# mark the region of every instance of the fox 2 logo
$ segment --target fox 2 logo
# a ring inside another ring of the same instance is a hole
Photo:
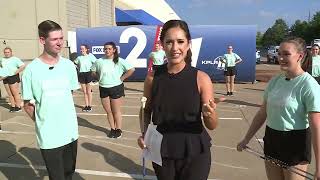
[[[92,51],[91,49],[92,54],[104,54],[104,46],[92,46]]]
[[[104,50],[104,46],[92,46],[91,52],[93,53],[91,54],[105,54]],[[120,46],[116,46],[116,47],[118,51],[119,54],[120,52]]]

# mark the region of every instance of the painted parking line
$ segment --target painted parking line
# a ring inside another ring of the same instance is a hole
[[[102,114],[96,113],[77,113],[77,115],[81,115],[92,116],[105,116],[108,114],[104,113]],[[139,115],[132,115],[122,114],[123,117],[139,117]]]
[[[113,139],[109,138],[106,136],[98,136],[84,135],[80,135],[78,136],[82,138],[86,138],[103,139],[112,141],[121,140],[126,140],[133,141],[137,141],[137,138],[130,138],[122,137],[119,139]],[[0,134],[10,134],[27,135],[35,135],[35,133],[33,132],[22,132],[10,131],[2,130],[1,132],[0,130]],[[137,133],[135,134],[139,134],[141,133]]]
[[[242,118],[233,118],[229,117],[231,118],[219,118],[219,120],[242,120]]]
[[[125,96],[124,99],[139,99],[143,96]],[[140,102],[140,101],[139,100],[139,102]]]
[[[225,146],[213,144],[212,146],[218,148],[222,148],[232,150],[236,150],[236,148],[232,147]]]
[[[105,116],[108,114],[104,113],[100,114],[101,113],[77,113],[77,115],[93,116]],[[223,117],[218,119],[223,120],[242,120],[242,118],[234,118],[232,117],[224,118]],[[123,117],[139,117],[139,115],[132,115],[126,114],[122,114]]]
[[[93,139],[95,139],[95,141],[99,141],[102,142],[100,139],[106,139],[103,142],[109,142],[110,140],[112,141],[116,141],[117,139],[110,139],[105,136],[98,136],[82,135],[78,135],[82,138]],[[0,134],[9,134],[26,135],[35,135],[35,133],[33,132],[20,132],[10,131],[6,131],[2,130],[1,132],[0,130]],[[232,150],[236,150],[236,148],[227,146],[220,145],[214,144],[212,146],[216,148],[220,148]],[[122,137],[118,140],[124,139],[122,140],[132,140],[136,141],[136,138],[128,138]],[[132,147],[132,148],[137,149],[136,147]],[[141,133],[136,133],[139,134]],[[109,141],[107,141],[108,139]]]
[[[125,92],[126,95],[142,95],[144,93],[140,92],[142,93],[136,92]]]
[[[144,178],[142,174],[132,174],[115,172],[97,171],[93,170],[81,169],[76,169],[75,171],[80,174],[89,175],[99,176],[110,177],[126,178],[133,179],[138,179],[153,180],[157,180],[156,176],[148,175],[144,176]],[[26,169],[30,169],[33,168],[29,165],[18,164],[8,163],[0,163],[0,167],[13,168]],[[34,168],[32,169],[41,170],[46,170],[46,167],[44,166],[33,166]],[[223,180],[221,179],[207,179],[210,180]]]
[[[82,137],[91,141],[95,141],[107,144],[110,144],[122,147],[129,148],[141,151],[140,147],[139,149],[137,144],[137,147],[126,145],[122,144],[109,141],[104,141],[92,138],[88,138],[81,136]]]
[[[240,108],[238,107],[244,108],[248,106],[246,105],[236,105],[238,104],[234,105],[220,105],[219,103],[218,107],[232,108]]]
[[[99,176],[112,177],[126,178],[139,179],[143,179],[143,176],[139,174],[131,174],[125,173],[111,172],[99,171],[83,169],[76,169],[76,172],[80,174],[91,175]],[[29,165],[18,164],[8,163],[0,163],[0,167],[12,168],[27,169],[31,169],[42,170],[46,170],[46,167],[44,166],[33,166],[33,168]],[[155,180],[156,180],[156,177],[154,176],[148,175],[144,177],[144,179]]]
[[[212,161],[211,163],[221,166],[231,168],[238,169],[247,170],[250,168],[240,166],[236,166],[223,163],[215,162],[217,161]]]
[[[1,124],[16,124],[24,126],[31,127],[33,128],[34,126],[31,125],[18,122],[9,122],[3,121],[5,122],[1,122]]]

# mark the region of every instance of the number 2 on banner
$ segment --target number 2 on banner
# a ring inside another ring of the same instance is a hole
[[[145,48],[147,43],[147,39],[145,33],[140,29],[135,27],[132,27],[125,29],[120,36],[120,38],[119,42],[122,43],[128,43],[130,38],[132,37],[136,37],[137,38],[137,42],[131,51],[125,59],[129,61],[129,63],[135,67],[140,68],[146,68],[147,66],[147,59],[145,58],[138,58],[141,54]]]

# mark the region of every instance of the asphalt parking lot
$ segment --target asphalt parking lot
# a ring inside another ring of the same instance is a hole
[[[83,97],[81,91],[75,91],[74,98],[78,117],[80,138],[78,144],[77,173],[74,177],[75,180],[80,180],[84,179],[93,180],[142,179],[141,152],[136,143],[136,140],[139,135],[138,112],[140,105],[139,99],[142,96],[143,82],[125,82],[126,91],[126,96],[122,107],[123,117],[123,136],[119,139],[110,139],[106,137],[109,130],[106,115],[100,103],[98,91],[98,86],[94,86],[93,91],[93,111],[89,113],[81,111],[83,103]],[[235,147],[237,143],[245,134],[254,115],[258,109],[262,101],[262,95],[267,83],[260,81],[257,77],[258,82],[254,84],[248,83],[236,84],[236,90],[235,95],[231,97],[227,97],[227,100],[219,104],[217,109],[219,116],[219,125],[217,129],[209,132],[212,139],[212,164],[209,176],[209,179],[230,180],[238,179],[255,180],[265,180],[264,164],[263,160],[249,153],[245,152],[240,153],[236,151]],[[0,179],[21,180],[48,179],[43,161],[35,139],[34,123],[27,116],[25,112],[13,113],[8,112],[9,106],[3,98],[0,102],[0,112],[2,131],[0,131]],[[264,132],[264,128],[258,132],[257,137],[250,142],[249,146],[262,153],[262,150],[259,141],[263,136]],[[222,83],[213,83],[216,97],[224,96],[225,92],[225,85]],[[257,70],[266,71],[278,72],[278,65],[273,65],[261,64],[257,66]],[[156,179],[153,172],[151,164],[147,162],[147,175],[144,179]],[[314,168],[314,163],[310,167],[310,173]]]

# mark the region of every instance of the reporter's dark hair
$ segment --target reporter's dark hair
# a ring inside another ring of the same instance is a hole
[[[104,49],[105,47],[105,46],[109,45],[112,46],[113,50],[114,48],[115,50],[113,57],[113,61],[116,65],[117,64],[119,59],[119,55],[118,50],[114,42],[106,42],[104,45]]]
[[[160,36],[160,41],[163,43],[165,37],[168,30],[172,28],[178,27],[182,29],[185,33],[186,37],[188,41],[191,41],[191,37],[190,32],[188,26],[186,22],[182,20],[169,20],[163,25],[162,30]],[[187,54],[185,60],[186,64],[191,65],[192,58],[191,60],[192,54],[191,50],[190,48],[187,52]]]
[[[49,20],[46,20],[42,22],[38,25],[38,33],[39,37],[42,37],[47,38],[49,33],[53,31],[62,30],[61,26],[57,23],[53,21]]]

